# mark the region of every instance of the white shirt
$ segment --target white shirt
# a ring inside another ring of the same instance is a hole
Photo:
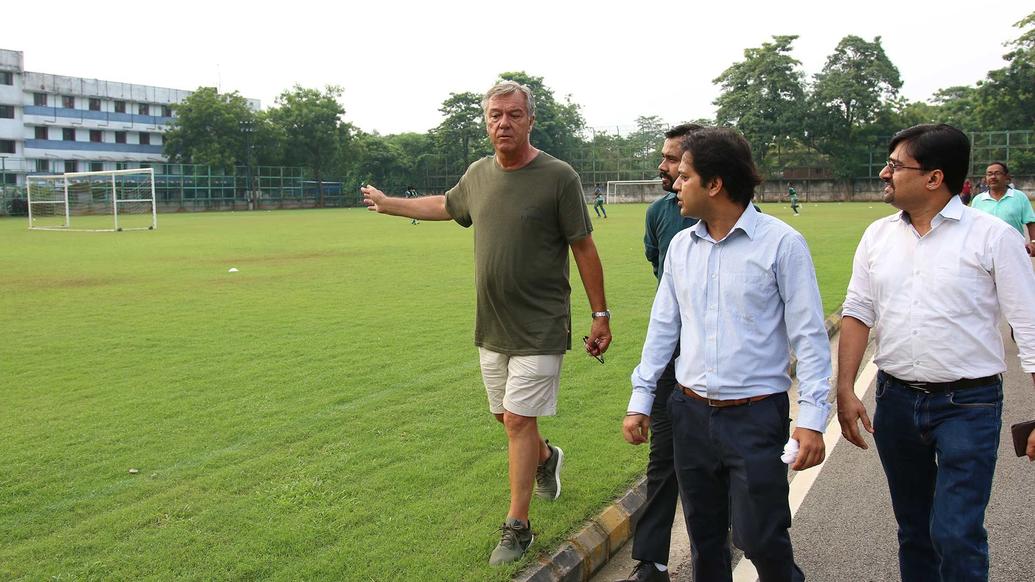
[[[876,363],[881,370],[906,381],[942,382],[993,375],[1006,371],[1003,342],[997,326],[1000,310],[1013,327],[1024,372],[1035,372],[1035,273],[1024,247],[1025,239],[1006,223],[994,216],[964,206],[955,195],[932,221],[932,229],[922,238],[902,212],[873,222],[864,233],[855,255],[852,275],[842,313],[857,319],[876,331]]]
[[[831,361],[815,270],[804,238],[788,225],[768,215],[759,214],[750,204],[727,236],[716,242],[709,234],[703,221],[678,233],[671,241],[654,303],[640,364],[632,374],[633,391],[627,411],[649,415],[658,378],[669,362],[678,341],[681,350],[675,368],[677,382],[710,399],[729,400],[788,391],[791,383],[787,367],[792,346],[798,358],[799,426],[823,432],[830,407],[827,400],[830,387]]]

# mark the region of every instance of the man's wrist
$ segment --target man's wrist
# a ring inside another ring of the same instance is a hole
[[[605,309],[601,311],[594,311],[590,314],[593,319],[600,318],[600,317],[610,319],[611,313],[609,309]]]

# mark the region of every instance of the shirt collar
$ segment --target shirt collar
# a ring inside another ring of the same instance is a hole
[[[932,227],[946,220],[953,220],[958,222],[962,216],[964,206],[958,195],[953,195],[932,220]],[[904,211],[900,211],[891,217],[893,221],[897,220],[911,225],[910,217]]]
[[[668,201],[671,201],[676,199],[676,193],[672,192],[664,191],[666,192],[663,198]]]
[[[749,202],[749,204],[731,230],[724,239],[728,239],[735,231],[739,230],[745,233],[749,240],[753,240],[757,229],[759,218],[759,213],[755,208],[753,203]],[[707,225],[703,220],[699,220],[694,226],[690,227],[692,234],[696,237],[711,240],[707,230]]]

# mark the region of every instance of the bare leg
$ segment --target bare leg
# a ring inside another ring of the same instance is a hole
[[[548,450],[538,432],[537,419],[506,412],[504,416],[504,424],[508,437],[509,478],[511,491],[511,499],[508,517],[518,519],[527,522],[536,469],[545,449],[548,457]]]

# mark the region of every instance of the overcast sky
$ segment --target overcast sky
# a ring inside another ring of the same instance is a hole
[[[186,89],[213,85],[273,105],[276,95],[297,83],[309,87],[341,85],[346,119],[364,130],[385,134],[407,131],[423,132],[440,123],[438,108],[450,92],[484,92],[502,71],[521,70],[542,77],[559,98],[571,94],[591,128],[629,128],[640,115],[659,115],[668,123],[713,116],[718,89],[711,81],[727,67],[774,34],[799,34],[794,53],[808,76],[818,72],[843,35],[854,34],[870,40],[878,34],[904,82],[902,94],[911,100],[925,100],[942,87],[973,84],[990,70],[1003,66],[1004,43],[1020,33],[1012,25],[1033,10],[1030,4],[1016,0],[988,0],[979,4],[933,0],[902,2],[767,1],[763,2],[610,2],[578,0],[499,2],[466,0],[345,2],[340,6],[307,0],[277,3],[196,1],[97,4],[52,0],[45,3],[15,2],[5,6],[0,48],[23,51],[25,67],[30,71]]]

